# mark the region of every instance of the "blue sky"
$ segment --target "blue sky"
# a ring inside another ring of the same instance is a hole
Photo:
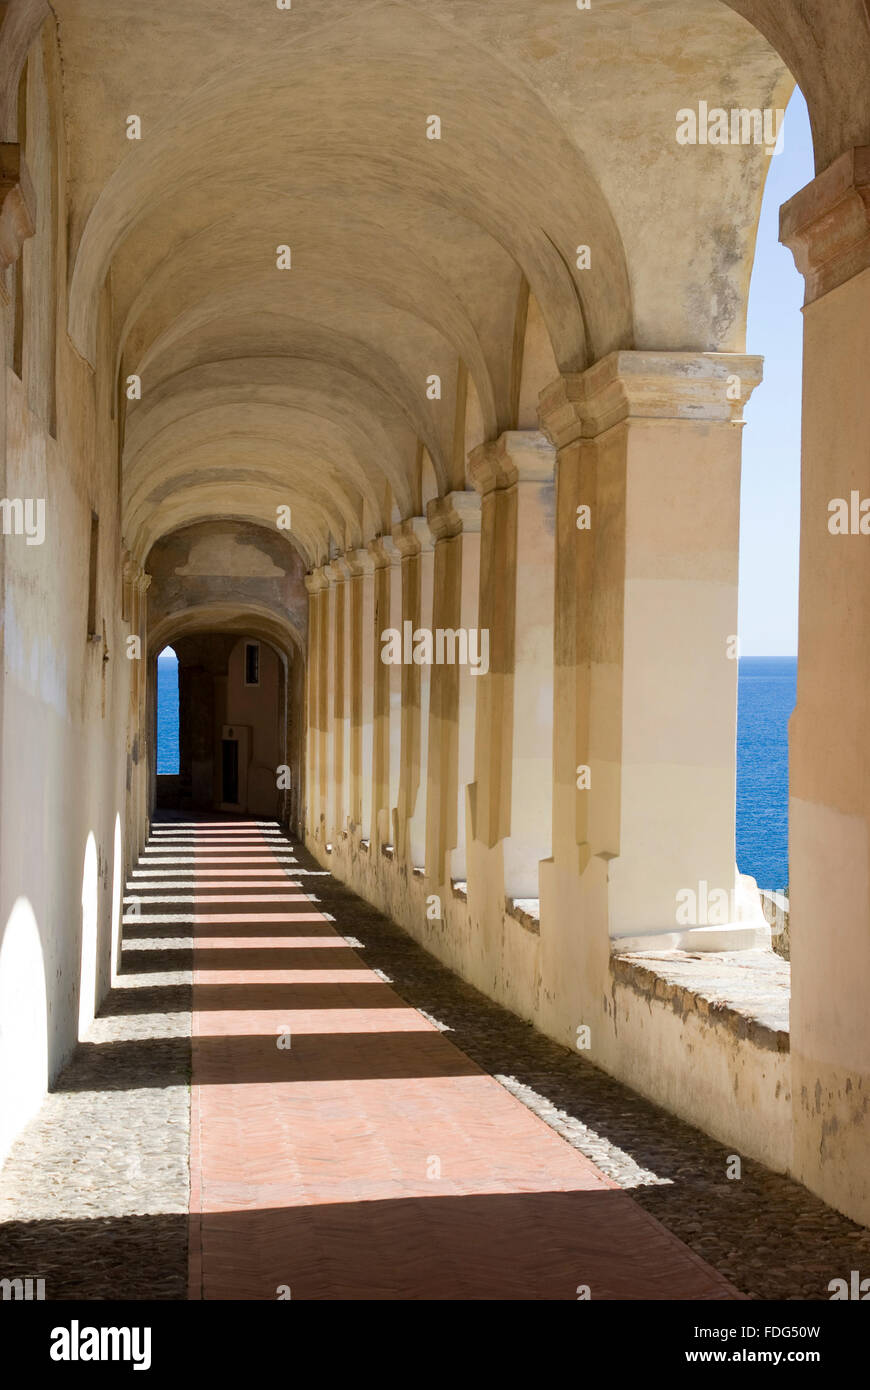
[[[810,125],[804,97],[796,88],[784,119],[782,152],[772,157],[764,194],[749,301],[747,351],[765,356],[764,378],[747,407],[743,441],[741,512],[739,632],[741,655],[791,655],[797,652],[797,612],[800,492],[800,428],[803,280],[795,268],[792,253],[778,243],[779,206],[814,178]]]

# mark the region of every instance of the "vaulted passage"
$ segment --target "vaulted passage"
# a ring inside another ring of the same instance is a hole
[[[763,1285],[733,1212],[788,1253],[778,1291],[823,1297],[870,1226],[870,806],[866,447],[870,426],[870,3],[866,0],[497,0],[248,0],[0,0],[0,1010],[0,1146],[10,1250],[36,1248],[61,1298],[127,1283],[125,1297],[295,1297],[555,1297],[728,1297]],[[797,84],[808,105],[817,176],[781,207],[781,236],[805,282],[800,644],[790,742],[789,961],[734,853],[741,443],[747,405],[762,398],[763,360],[747,351],[747,301],[758,219],[779,118]],[[178,655],[178,769],[160,767],[159,656]],[[792,1209],[812,1234],[813,1258],[789,1244]],[[685,1172],[716,1215],[692,1224]],[[95,1254],[77,1271],[69,1253],[81,1239]]]

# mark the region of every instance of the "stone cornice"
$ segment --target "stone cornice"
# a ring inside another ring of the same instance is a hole
[[[401,554],[391,535],[382,534],[369,541],[367,547],[374,560],[375,569],[384,568],[392,564],[398,564],[401,559]]]
[[[122,551],[121,559],[122,563],[122,581],[131,591],[135,589],[142,593],[146,592],[152,581],[152,576],[146,573],[143,567],[136,559],[130,550],[126,548]]]
[[[392,528],[392,538],[402,556],[409,556],[433,549],[434,540],[433,535],[426,518],[422,516],[415,516],[394,524]]]
[[[730,423],[742,422],[743,409],[762,376],[763,358],[744,354],[680,352],[615,351],[582,373],[563,375],[539,394],[539,417],[543,431],[558,449],[582,439],[592,439],[629,418]]]
[[[780,241],[792,251],[797,268],[805,278],[805,303],[809,304],[870,267],[870,146],[850,149],[781,207],[780,214]]]
[[[325,566],[316,568],[304,576],[304,582],[309,594],[315,594],[328,588],[329,582],[324,572]]]
[[[344,583],[351,577],[353,572],[350,564],[345,555],[332,557],[330,562],[323,567],[326,578],[331,585]]]
[[[483,496],[492,491],[508,488],[519,482],[543,482],[553,479],[555,460],[552,444],[542,431],[505,431],[497,440],[478,445],[468,456],[468,474],[476,490]]]
[[[350,570],[351,576],[355,578],[373,573],[375,566],[374,558],[367,548],[356,548],[346,552],[344,558]]]
[[[458,535],[463,532],[470,533],[481,532],[481,497],[477,491],[454,491],[441,498],[431,499],[427,505],[427,518],[430,529],[436,541]]]
[[[35,234],[36,222],[36,199],[29,174],[18,144],[2,143],[0,147],[0,275],[4,273],[20,256],[24,241]],[[4,302],[8,302],[8,297],[0,285]]]

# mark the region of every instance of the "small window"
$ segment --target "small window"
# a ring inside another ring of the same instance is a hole
[[[260,682],[259,675],[259,661],[260,649],[258,643],[246,643],[245,652],[245,686],[258,686]]]
[[[15,262],[15,299],[14,306],[12,363],[15,374],[23,381],[24,372],[24,338],[25,326],[24,303],[24,251],[23,247]],[[21,71],[18,87],[18,144],[22,161],[27,156],[27,61]]]
[[[91,520],[89,558],[88,596],[87,619],[87,633],[89,642],[98,640],[97,625],[97,591],[98,569],[99,519],[96,513],[92,513]]]

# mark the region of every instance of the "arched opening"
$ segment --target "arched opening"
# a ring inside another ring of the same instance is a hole
[[[772,158],[762,203],[748,306],[747,351],[764,357],[764,380],[747,405],[742,467],[739,604],[739,672],[736,843],[738,869],[756,880],[774,927],[774,948],[788,954],[782,912],[788,886],[788,724],[796,696],[801,432],[802,325],[803,281],[788,250],[779,241],[779,207],[813,178],[813,145],[804,95],[796,88],[786,111],[780,149]]]
[[[156,810],[223,811],[269,819],[284,819],[285,795],[294,785],[288,759],[288,658],[269,642],[254,634],[204,630],[179,636],[159,656],[156,663],[157,713]],[[176,758],[174,772],[166,767],[172,752]]]
[[[179,710],[178,659],[173,647],[167,646],[158,654],[157,662],[157,778],[168,776],[177,777],[179,770]]]

